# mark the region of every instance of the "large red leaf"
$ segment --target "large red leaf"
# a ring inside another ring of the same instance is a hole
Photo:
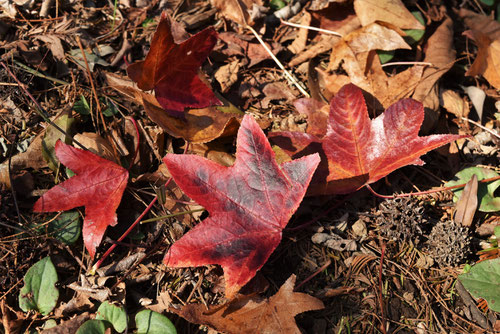
[[[126,187],[128,178],[128,171],[115,163],[102,158],[91,152],[76,148],[66,144],[59,140],[55,146],[56,155],[60,162],[77,174],[46,192],[34,205],[34,211],[42,212],[66,211],[79,206],[85,206],[85,216],[82,233],[85,246],[93,259],[97,247],[100,243],[108,225],[114,226],[117,222],[116,211]]]
[[[320,159],[317,154],[308,156],[278,165],[267,138],[252,117],[247,115],[243,120],[237,136],[237,148],[235,165],[228,167],[222,166],[204,158],[194,155],[167,154],[164,161],[175,181],[185,193],[209,211],[210,216],[191,230],[173,245],[165,256],[164,261],[169,267],[180,267],[199,266],[207,264],[218,264],[223,267],[226,283],[226,296],[231,299],[237,291],[254,276],[257,271],[262,267],[281,240],[282,231],[299,205]]]
[[[175,43],[169,19],[164,12],[151,42],[150,50],[145,60],[134,63],[127,68],[127,72],[130,78],[137,83],[139,88],[146,91],[154,89],[158,102],[171,116],[183,117],[184,108],[202,108],[211,105],[222,105],[219,100],[208,86],[201,81],[197,74],[200,67],[216,44],[217,34],[213,28],[207,28],[179,44]]]
[[[361,89],[351,83],[343,87],[331,101],[329,117],[326,127],[326,134],[322,137],[318,137],[312,134],[295,132],[278,132],[270,134],[270,139],[293,157],[297,157],[314,152],[319,152],[324,159],[317,171],[311,184],[309,194],[323,194],[348,193],[356,190],[365,185],[376,181],[399,168],[410,164],[423,165],[420,156],[431,150],[462,137],[457,135],[433,135],[419,138],[418,133],[424,117],[424,109],[420,102],[410,99],[403,99],[389,107],[384,113],[372,120],[369,118],[364,98]]]

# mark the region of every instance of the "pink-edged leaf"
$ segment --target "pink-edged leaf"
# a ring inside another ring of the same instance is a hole
[[[168,17],[164,12],[152,40],[150,50],[145,60],[134,63],[127,68],[128,76],[137,83],[139,88],[145,91],[154,89],[157,100],[167,113],[173,116],[183,118],[184,108],[201,108],[209,106],[222,104],[209,87],[201,81],[198,75],[198,70],[217,42],[217,32],[212,28],[207,28],[179,44],[175,43],[171,28],[171,24]]]
[[[128,171],[115,163],[102,158],[91,152],[76,148],[66,144],[59,140],[55,146],[56,155],[60,162],[73,171],[76,175],[47,191],[34,205],[34,212],[52,212],[69,210],[81,206],[85,206],[85,216],[82,233],[85,246],[93,259],[97,247],[100,243],[108,225],[114,226],[117,222],[116,212],[127,184],[128,176]]]
[[[309,194],[323,194],[346,193],[354,191],[367,184],[373,183],[397,169],[410,164],[423,165],[420,155],[464,136],[452,135],[433,135],[419,138],[418,133],[424,117],[424,110],[421,103],[411,99],[403,99],[389,107],[384,113],[372,120],[369,118],[364,98],[361,89],[352,84],[344,85],[330,103],[330,112],[325,134],[322,138],[307,133],[289,132],[270,133],[270,139],[293,157],[299,157],[316,151],[326,158],[328,164],[322,163],[318,169],[311,184]]]
[[[176,183],[191,198],[206,208],[210,216],[192,229],[172,246],[165,256],[164,261],[169,267],[184,267],[217,264],[223,266],[226,283],[226,296],[231,299],[239,289],[250,280],[264,264],[281,240],[282,231],[301,202],[314,172],[321,159],[317,154],[312,155],[278,165],[270,145],[264,134],[252,117],[247,115],[243,120],[237,136],[237,148],[235,165],[228,167],[222,166],[199,156],[167,154],[164,161]]]

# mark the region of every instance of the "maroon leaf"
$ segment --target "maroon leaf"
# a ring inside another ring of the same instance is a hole
[[[76,148],[66,144],[59,140],[55,146],[56,155],[60,162],[77,174],[46,192],[34,205],[34,212],[52,212],[69,210],[79,206],[85,206],[85,216],[82,232],[85,246],[93,259],[97,247],[100,243],[108,225],[114,226],[117,222],[116,211],[126,187],[128,178],[128,171],[115,163],[102,158],[91,152]]]
[[[362,91],[357,86],[350,84],[343,87],[331,101],[329,117],[326,128],[326,134],[321,138],[308,133],[290,132],[276,132],[269,135],[270,139],[291,156],[297,157],[317,151],[324,158],[314,177],[308,194],[323,194],[348,193],[356,190],[365,185],[376,181],[397,169],[410,164],[420,165],[424,163],[419,157],[429,151],[455,140],[464,137],[456,135],[433,135],[419,138],[418,133],[424,117],[424,110],[421,103],[411,99],[403,99],[392,105],[383,114],[370,121]],[[314,133],[322,133],[316,129]]]
[[[222,105],[209,87],[202,82],[197,74],[200,67],[216,44],[217,34],[213,28],[208,28],[195,35],[179,44],[175,44],[168,16],[164,12],[152,40],[150,50],[145,60],[134,63],[127,68],[128,76],[136,82],[139,88],[146,91],[154,89],[158,102],[171,116],[183,117],[184,108],[202,108],[211,105]]]
[[[175,181],[185,193],[209,211],[210,216],[186,234],[172,246],[165,256],[164,261],[170,267],[200,266],[207,264],[219,264],[223,267],[226,281],[226,296],[231,299],[239,289],[253,277],[258,270],[262,267],[281,240],[282,231],[299,205],[320,159],[317,154],[278,165],[267,138],[252,117],[246,115],[243,120],[237,136],[236,163],[231,167],[225,167],[198,156],[167,154],[164,161]]]

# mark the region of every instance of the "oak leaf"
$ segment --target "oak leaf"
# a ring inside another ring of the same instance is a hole
[[[361,89],[351,83],[342,88],[330,103],[330,111],[325,134],[322,138],[309,133],[291,132],[276,132],[269,135],[271,141],[276,144],[293,158],[312,153],[319,152],[323,159],[311,183],[309,194],[323,194],[346,193],[352,192],[367,184],[373,183],[397,169],[410,164],[423,165],[424,163],[419,157],[429,151],[455,140],[464,137],[456,135],[434,135],[423,137],[417,136],[424,117],[424,112],[422,104],[412,99],[403,99],[392,105],[382,114],[373,120],[369,118],[364,98]],[[319,133],[316,125],[315,132]]]
[[[324,308],[323,303],[318,299],[304,293],[293,292],[296,278],[293,274],[281,287],[279,291],[268,299],[256,296],[249,299],[245,299],[237,300],[222,307],[218,306],[214,306],[207,310],[206,306],[201,304],[189,304],[184,306],[179,311],[172,308],[170,310],[191,322],[210,326],[219,331],[230,333],[246,334],[255,333],[275,333],[300,334],[301,332],[295,323],[294,316],[301,313],[313,310],[319,310]]]
[[[85,216],[82,233],[85,246],[93,259],[97,247],[100,243],[108,225],[114,226],[117,222],[117,217],[115,212],[119,205],[128,180],[128,171],[115,163],[102,158],[91,152],[76,148],[59,141],[55,145],[56,155],[60,162],[77,174],[76,175],[47,191],[34,205],[34,212],[52,212],[69,210],[79,206],[85,206]]]
[[[207,264],[220,264],[224,270],[227,298],[231,299],[241,287],[247,283],[264,264],[281,240],[282,231],[300,204],[320,159],[317,154],[278,165],[273,151],[266,137],[252,117],[247,115],[243,120],[237,136],[236,162],[230,167],[222,166],[204,158],[194,155],[167,154],[164,161],[175,182],[190,197],[208,210],[210,216],[195,227],[174,244],[164,257],[164,262],[171,267],[182,267],[199,266]]]
[[[184,108],[202,108],[211,105],[221,105],[221,103],[210,88],[199,78],[197,72],[217,42],[217,34],[213,28],[207,28],[179,44],[175,43],[168,16],[164,13],[151,42],[151,48],[145,60],[134,63],[127,68],[128,76],[137,83],[139,88],[146,91],[154,89],[157,100],[167,113],[173,116],[182,118]]]

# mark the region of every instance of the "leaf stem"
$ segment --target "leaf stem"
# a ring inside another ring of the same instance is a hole
[[[298,28],[304,28],[306,29],[320,32],[337,36],[342,37],[342,34],[341,34],[337,32],[320,28],[298,24],[282,20],[281,19],[281,23],[286,25]]]

